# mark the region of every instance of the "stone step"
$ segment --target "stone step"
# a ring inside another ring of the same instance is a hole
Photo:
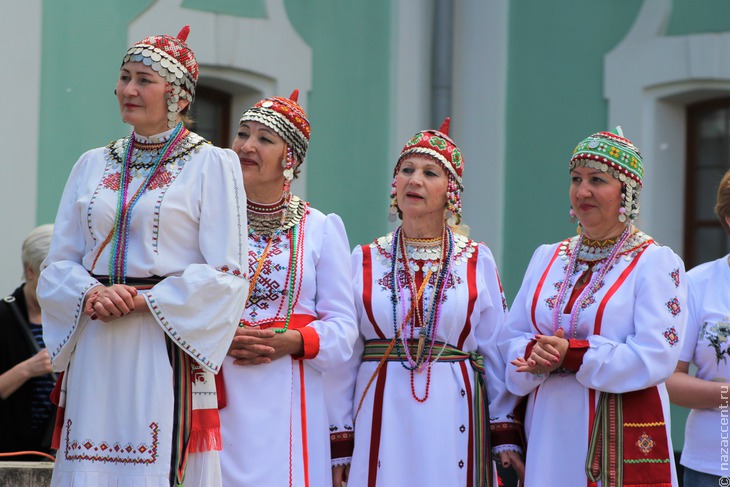
[[[49,487],[54,464],[51,462],[8,462],[2,461],[0,464],[0,487]]]

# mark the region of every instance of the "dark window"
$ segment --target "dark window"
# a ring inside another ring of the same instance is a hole
[[[689,105],[687,113],[687,161],[685,213],[685,246],[684,259],[686,268],[689,269],[699,264],[722,257],[730,251],[729,240],[714,212],[717,189],[721,178],[730,167],[730,98],[725,98]]]
[[[191,130],[197,133],[217,146],[222,147],[230,147],[230,115],[231,95],[225,92],[204,86],[197,86],[195,99],[190,111],[193,122]]]

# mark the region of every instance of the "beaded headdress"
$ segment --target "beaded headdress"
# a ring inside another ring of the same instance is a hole
[[[290,184],[296,174],[296,169],[304,162],[310,138],[310,125],[305,112],[298,102],[299,90],[295,89],[288,99],[276,96],[263,99],[244,112],[238,124],[250,121],[261,123],[275,131],[284,141],[286,145],[286,152],[282,164],[284,171],[284,197],[288,199]]]
[[[390,217],[391,221],[395,221],[395,216],[398,212],[396,197],[396,178],[402,161],[410,155],[427,155],[437,160],[447,172],[449,179],[449,184],[447,192],[447,200],[448,224],[453,225],[459,224],[461,220],[461,193],[464,189],[462,179],[464,161],[460,150],[449,136],[450,118],[446,117],[439,130],[426,130],[419,132],[405,144],[394,170],[394,179],[392,183]]]
[[[310,138],[310,125],[305,112],[298,102],[299,90],[294,90],[288,99],[276,96],[263,99],[243,113],[239,123],[247,121],[253,121],[261,123],[269,127],[282,137],[297,159],[296,167],[303,163],[307,151]]]
[[[622,210],[619,218],[623,223],[627,216],[629,220],[634,220],[638,216],[639,210],[638,196],[643,182],[644,169],[642,157],[637,148],[631,141],[623,137],[622,127],[618,127],[612,132],[599,132],[588,137],[579,143],[575,149],[569,165],[570,172],[577,167],[589,167],[609,174],[621,182],[622,186]]]
[[[179,110],[178,99],[188,100],[191,104],[195,94],[195,88],[198,77],[198,64],[192,51],[185,42],[191,29],[186,25],[181,30],[176,37],[165,35],[157,35],[147,37],[130,47],[123,59],[122,65],[128,62],[141,62],[152,69],[165,79],[170,86],[170,91],[166,94],[168,105],[168,126],[172,127],[176,126]]]

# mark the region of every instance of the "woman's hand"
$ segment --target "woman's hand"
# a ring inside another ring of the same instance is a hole
[[[29,378],[32,378],[48,374],[52,372],[52,368],[49,353],[45,347],[24,362]]]
[[[228,355],[234,358],[234,365],[256,365],[270,362],[286,355],[300,355],[303,351],[303,340],[301,334],[295,330],[288,330],[283,333],[276,333],[271,329],[264,329],[248,327],[239,327],[229,348]]]
[[[539,375],[543,374],[547,374],[555,370],[561,366],[565,358],[569,345],[568,340],[564,338],[564,330],[560,327],[554,336],[538,335],[535,336],[535,342],[530,354],[527,358],[518,358],[510,362],[517,367],[517,372],[525,372]]]
[[[507,468],[512,467],[516,473],[518,477],[520,484],[524,484],[524,474],[525,472],[524,463],[521,456],[518,452],[514,451],[503,451],[498,454],[499,461],[503,468]]]
[[[342,487],[346,484],[348,477],[350,468],[350,464],[345,465],[332,466],[333,487]]]
[[[0,399],[5,400],[14,393],[29,380],[36,377],[50,373],[52,370],[48,351],[44,348],[34,355],[24,361],[17,364],[0,375]]]
[[[104,322],[109,322],[115,319],[132,313],[135,309],[135,299],[138,295],[136,288],[122,284],[117,284],[107,287],[102,285],[94,287],[86,296],[84,306],[84,313],[91,317],[91,319],[98,319]]]

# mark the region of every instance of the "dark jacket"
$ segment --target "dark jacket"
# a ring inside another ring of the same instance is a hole
[[[31,431],[31,406],[33,390],[32,381],[28,381],[5,400],[0,399],[0,452],[26,451],[25,450],[49,452],[49,433],[52,429],[55,416],[55,409],[52,413],[46,428],[41,428],[35,432]],[[0,298],[0,374],[4,373],[17,364],[33,356],[36,352],[23,329],[27,325],[19,323],[13,310],[11,304]],[[27,323],[28,319],[27,308],[22,285],[11,294],[15,299],[15,303]],[[0,460],[43,460],[39,455],[32,457],[0,457]]]

